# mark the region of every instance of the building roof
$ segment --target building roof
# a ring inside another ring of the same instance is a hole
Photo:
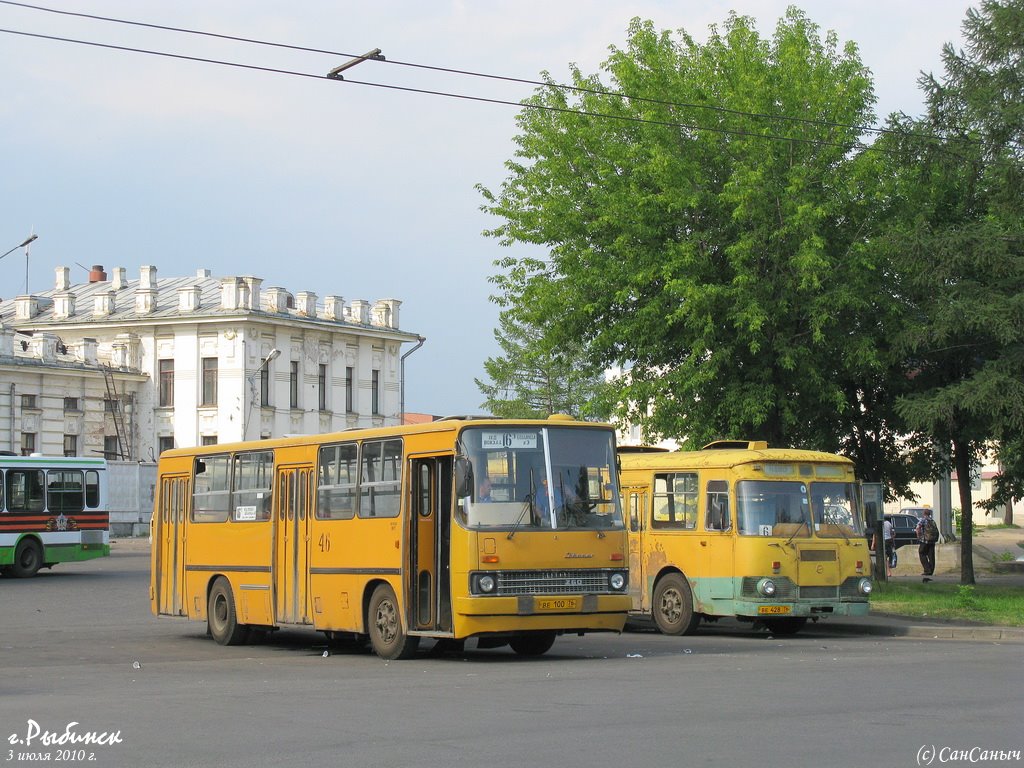
[[[115,325],[209,318],[251,318],[255,315],[327,326],[380,331],[416,339],[418,334],[400,330],[397,320],[399,299],[383,299],[373,303],[356,299],[345,305],[343,297],[330,295],[319,298],[312,292],[292,293],[282,288],[262,286],[262,279],[254,277],[215,277],[202,268],[190,277],[157,277],[156,267],[142,267],[138,278],[128,280],[124,268],[115,268],[109,280],[101,267],[93,267],[91,282],[70,284],[68,268],[59,267],[54,289],[0,301],[0,327],[33,328],[75,325]],[[109,302],[105,311],[98,310],[98,304]]]

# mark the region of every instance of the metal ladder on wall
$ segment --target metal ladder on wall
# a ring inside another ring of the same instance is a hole
[[[129,433],[125,422],[121,398],[118,393],[113,373],[107,364],[102,366],[106,390],[106,403],[109,403],[109,411],[113,418],[118,448],[118,458],[122,460],[131,460],[131,447],[129,439]]]

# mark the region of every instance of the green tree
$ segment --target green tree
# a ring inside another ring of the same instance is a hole
[[[590,372],[581,362],[582,354],[578,345],[555,349],[538,343],[542,336],[536,328],[503,313],[500,328],[494,334],[502,352],[501,356],[489,358],[483,363],[489,381],[476,380],[476,384],[486,398],[483,407],[496,416],[504,418],[543,418],[556,413],[568,414],[578,419],[606,419],[609,415],[600,393],[606,386],[602,374]]]
[[[877,315],[890,312],[870,250],[862,247],[873,212],[870,174],[859,180],[854,162],[862,126],[874,121],[872,84],[852,42],[841,48],[834,33],[824,35],[800,11],[790,8],[770,39],[760,37],[751,18],[733,15],[701,45],[686,33],[657,32],[650,22],[632,21],[625,49],[613,48],[599,75],[585,75],[574,67],[572,91],[551,83],[536,92],[518,118],[517,149],[507,178],[497,193],[484,189],[485,209],[505,221],[490,233],[504,242],[543,245],[548,258],[509,256],[495,263],[508,277],[501,285],[509,314],[541,312],[547,318],[543,344],[557,348],[578,339],[593,365],[626,369],[610,390],[608,404],[651,436],[686,437],[692,445],[721,437],[761,438],[773,443],[847,450],[870,465],[866,476],[886,474],[897,432],[886,374],[889,360]]]
[[[987,0],[968,12],[963,28],[966,49],[957,52],[950,44],[943,48],[944,77],[923,76],[920,82],[926,93],[927,113],[921,120],[895,117],[892,125],[899,133],[883,141],[900,153],[893,178],[903,206],[876,244],[887,250],[893,271],[901,276],[898,291],[905,310],[900,324],[892,326],[895,350],[914,389],[899,401],[898,411],[912,430],[930,435],[947,453],[946,466],[956,471],[963,519],[961,583],[973,584],[971,472],[993,440],[1004,444],[1009,472],[1020,471],[1016,456],[1024,426],[1024,119],[1024,2]],[[1021,487],[1012,474],[1004,479],[1004,488]]]

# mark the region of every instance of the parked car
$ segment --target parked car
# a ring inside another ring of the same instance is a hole
[[[913,512],[923,508],[904,508],[898,513],[885,514],[884,519],[890,522],[894,530],[895,546],[896,550],[908,544],[917,544],[917,538],[916,529],[919,519],[918,515]],[[874,534],[873,529],[867,531],[866,536],[870,544]]]
[[[904,508],[898,513],[889,514],[885,515],[885,519],[889,520],[893,527],[895,539],[895,546],[897,549],[908,544],[916,544],[918,540],[916,530],[919,521],[919,517],[914,510],[922,508]]]

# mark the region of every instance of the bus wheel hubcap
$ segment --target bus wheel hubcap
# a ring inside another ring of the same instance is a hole
[[[674,623],[679,620],[681,613],[681,597],[677,591],[673,590],[668,590],[663,594],[661,608],[663,616],[669,621]]]
[[[394,605],[389,601],[384,601],[378,606],[376,620],[376,625],[379,633],[384,642],[389,643],[393,641],[397,633],[397,618]]]

